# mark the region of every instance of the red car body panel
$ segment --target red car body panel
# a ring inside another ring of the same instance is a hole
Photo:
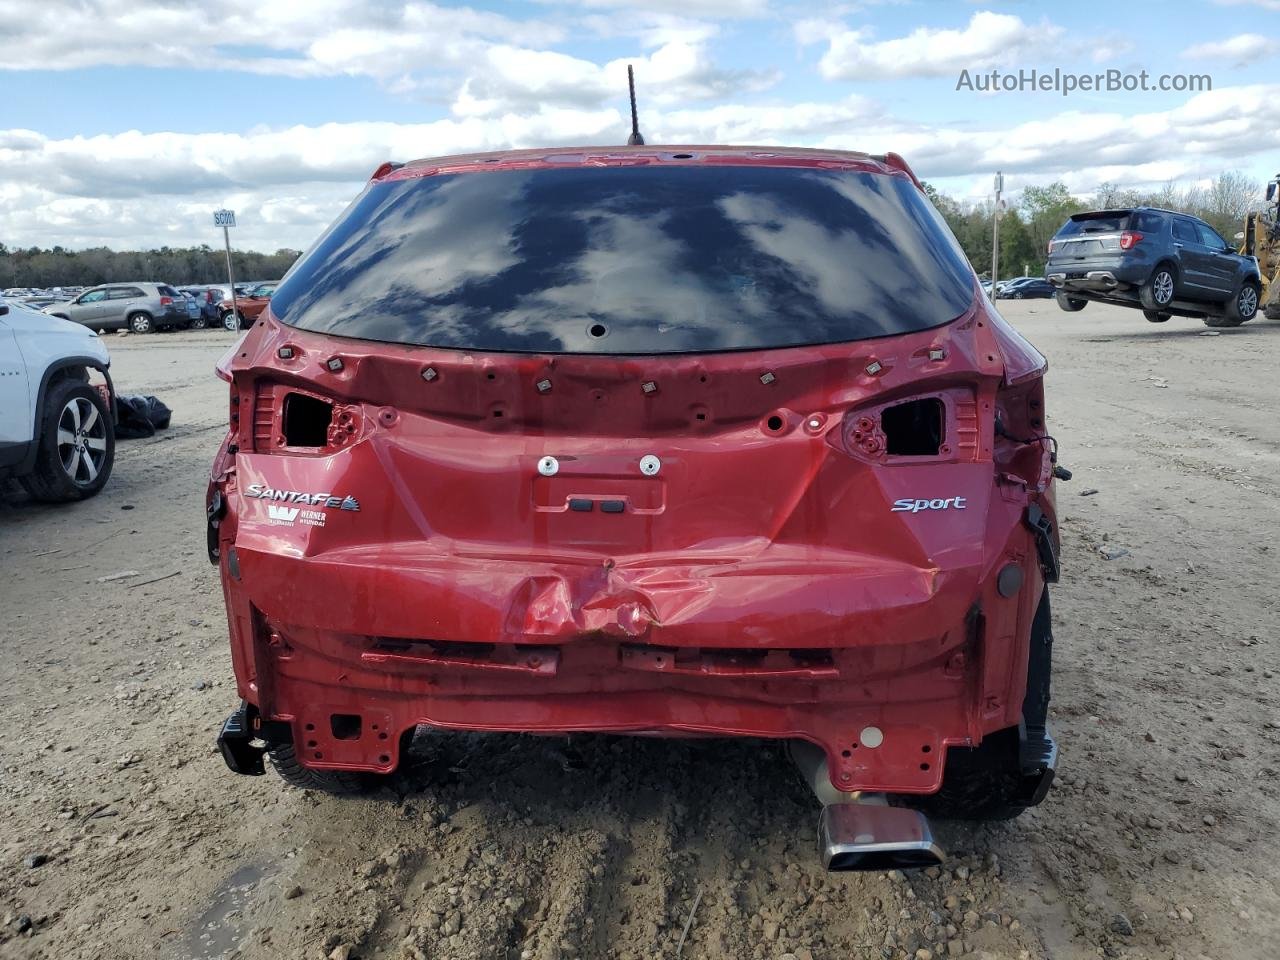
[[[581,731],[803,738],[825,749],[832,783],[839,789],[931,794],[940,787],[946,749],[1019,724],[1027,678],[1027,639],[1044,581],[1026,508],[1035,503],[1053,519],[1052,466],[1046,444],[1009,441],[1043,434],[1042,357],[998,316],[974,283],[972,307],[949,324],[916,333],[838,344],[730,353],[629,356],[503,354],[396,345],[315,334],[280,324],[268,312],[219,368],[231,385],[231,429],[213,467],[212,488],[227,504],[216,531],[239,693],[264,719],[290,724],[300,761],[317,768],[390,772],[398,763],[402,735],[421,723],[454,730]],[[484,169],[528,164],[649,162],[649,154],[690,154],[687,163],[842,164],[910,177],[901,159],[768,148],[523,151],[484,159]],[[921,397],[938,398],[945,410],[945,442],[936,456],[889,456],[878,415],[886,406]],[[282,424],[284,397],[292,392],[333,403],[323,447],[289,447]],[[401,178],[480,167],[466,157],[379,170],[378,177]],[[1013,566],[1021,589],[1002,591],[998,575]],[[640,472],[646,455],[660,458],[656,476]],[[361,718],[356,737],[333,716]],[[553,476],[538,471],[547,455],[559,461]]]
[[[243,297],[237,296],[234,303],[234,307],[239,313],[244,323],[257,320],[264,312],[270,304],[270,297]],[[221,301],[218,305],[219,314],[225,314],[233,309],[233,302],[229,299]]]

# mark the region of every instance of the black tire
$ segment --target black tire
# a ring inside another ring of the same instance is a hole
[[[128,315],[127,322],[130,331],[136,334],[145,334],[154,332],[155,328],[151,315],[142,312],[138,312]]]
[[[354,795],[368,792],[377,783],[376,776],[333,770],[316,770],[305,767],[299,762],[293,743],[268,744],[267,753],[271,765],[279,776],[288,784],[299,789],[320,791],[337,795]]]
[[[1239,321],[1227,316],[1214,315],[1204,316],[1203,321],[1206,326],[1212,328],[1232,328],[1240,326],[1243,321]]]
[[[931,816],[941,819],[996,821],[1017,818],[1027,807],[1019,763],[1019,729],[1015,727],[987,736],[977,748],[949,748],[942,787],[937,793],[926,797],[902,799]],[[1027,687],[1022,712],[1026,729],[1044,731],[1051,687],[1052,619],[1047,587],[1042,595],[1031,629]]]
[[[1084,309],[1088,302],[1084,299],[1071,297],[1062,292],[1055,293],[1055,299],[1058,305],[1063,311],[1070,312],[1077,312]]]
[[[238,314],[233,311],[228,310],[222,316],[221,321],[224,328],[229,331],[238,331],[241,327],[241,320]]]
[[[1252,281],[1245,280],[1241,283],[1234,296],[1225,306],[1225,319],[1231,321],[1228,326],[1237,326],[1253,319],[1257,316],[1261,292],[1260,286]]]
[[[114,461],[114,426],[106,405],[98,391],[81,380],[64,380],[54,383],[48,390],[41,416],[35,469],[20,480],[33,499],[50,503],[70,502],[95,496],[109,480]],[[75,423],[70,409],[76,407]],[[96,413],[96,417],[89,417],[90,408]],[[74,438],[68,443],[68,433]]]
[[[1168,321],[1171,316],[1170,312],[1147,309],[1142,311],[1145,318],[1152,323],[1163,323]]]
[[[188,324],[188,329],[193,330],[202,330],[207,328],[207,320],[202,313],[200,316],[191,319]]]
[[[1165,261],[1155,267],[1145,283],[1139,288],[1139,298],[1143,307],[1148,310],[1162,310],[1174,301],[1177,281],[1177,271],[1173,264]]]

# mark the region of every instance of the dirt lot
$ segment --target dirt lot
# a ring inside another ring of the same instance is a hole
[[[1042,300],[1004,310],[1051,359],[1049,417],[1075,479],[1060,488],[1067,574],[1056,594],[1055,717],[1063,774],[1044,806],[1007,825],[938,825],[951,859],[938,875],[823,875],[814,856],[815,805],[773,745],[636,739],[419,736],[409,780],[370,799],[342,800],[287,790],[274,778],[233,777],[216,754],[213,738],[234,700],[219,582],[205,558],[202,499],[207,467],[226,420],[225,388],[211,373],[228,335],[218,332],[109,338],[120,389],[158,394],[175,409],[173,429],[153,439],[121,443],[114,479],[98,499],[60,510],[36,506],[14,491],[0,498],[0,596],[6,681],[0,703],[0,956],[7,958],[519,958],[674,957],[692,912],[683,958],[989,957],[1274,957],[1280,935],[1280,637],[1275,628],[1280,578],[1280,418],[1277,413],[1280,322],[1260,321],[1210,337],[1196,320],[1150,325],[1138,313],[1094,306],[1071,316]]]

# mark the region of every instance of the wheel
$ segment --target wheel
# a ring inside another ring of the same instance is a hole
[[[1088,302],[1084,299],[1071,297],[1062,292],[1055,293],[1055,299],[1059,307],[1066,312],[1077,312],[1085,308]]]
[[[113,425],[105,403],[96,389],[79,380],[62,380],[50,387],[45,402],[35,470],[20,481],[33,498],[45,502],[67,502],[88,498],[98,493],[108,480],[113,466],[115,441]]]
[[[1150,309],[1143,309],[1143,315],[1148,321],[1154,323],[1162,323],[1168,321],[1172,315],[1169,312]]]
[[[1173,301],[1176,284],[1176,273],[1174,267],[1170,264],[1165,262],[1158,265],[1144,284],[1139,288],[1139,298],[1143,307],[1148,310],[1160,310],[1166,307]]]
[[[266,749],[271,765],[282,779],[291,786],[306,790],[316,790],[338,795],[352,795],[367,792],[377,783],[376,776],[333,770],[316,770],[305,767],[299,762],[293,743],[268,744]]]
[[[203,314],[191,319],[188,324],[188,329],[193,330],[204,330],[207,326],[207,321]]]
[[[1252,281],[1243,281],[1240,286],[1234,298],[1225,305],[1225,319],[1231,321],[1226,326],[1237,326],[1252,319],[1257,315],[1260,296],[1260,287]]]
[[[1024,299],[1024,294],[1020,292],[1015,292],[1012,296],[1013,299]]]
[[[240,328],[240,316],[234,311],[228,311],[223,314],[222,320],[224,328],[230,331],[238,331]]]
[[[942,787],[937,793],[926,797],[904,797],[899,799],[935,818],[966,820],[1007,820],[1019,816],[1028,806],[1026,787],[1019,765],[1020,729],[1013,727],[985,737],[977,748],[948,748]],[[1026,730],[1043,732],[1050,695],[1052,636],[1048,588],[1042,594],[1031,628],[1027,688],[1022,711]]]
[[[133,333],[142,334],[153,332],[154,328],[152,319],[148,314],[142,313],[133,313],[127,319],[128,327]]]

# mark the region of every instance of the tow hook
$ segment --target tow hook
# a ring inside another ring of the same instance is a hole
[[[290,724],[276,721],[263,721],[254,705],[242,700],[239,707],[225,721],[217,740],[218,747],[229,769],[233,772],[246,775],[258,776],[265,774],[266,741],[289,742],[292,738]]]
[[[1057,548],[1052,536],[1054,525],[1038,504],[1033,503],[1027,507],[1025,522],[1035,535],[1038,557],[1046,583],[1058,583],[1060,576],[1060,561]]]

